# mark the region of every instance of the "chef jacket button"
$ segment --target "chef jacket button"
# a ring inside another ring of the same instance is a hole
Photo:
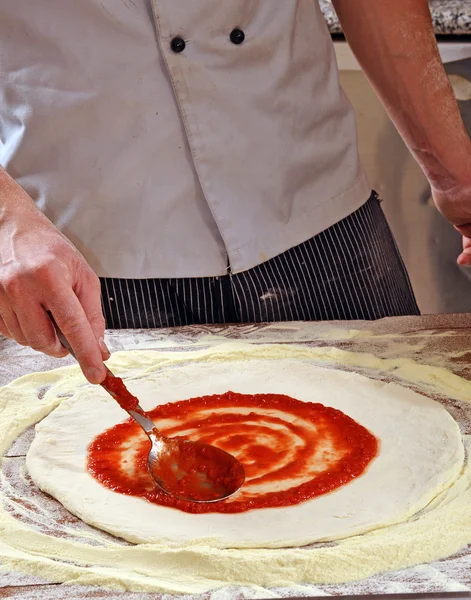
[[[230,33],[230,39],[232,43],[237,45],[242,44],[245,39],[245,33],[241,30],[237,28]]]
[[[170,44],[172,51],[176,53],[180,53],[184,51],[184,50],[186,46],[185,40],[178,36],[172,39]]]

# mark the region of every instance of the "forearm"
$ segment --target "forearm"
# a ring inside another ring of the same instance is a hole
[[[33,201],[18,183],[0,166],[0,227],[4,227],[16,214],[24,214],[28,212],[42,215]]]
[[[471,182],[471,143],[461,118],[456,100],[441,61],[435,39],[427,0],[334,0],[334,4],[346,36],[355,55],[384,104],[391,118],[407,144],[433,185],[442,187],[453,186],[456,181]]]

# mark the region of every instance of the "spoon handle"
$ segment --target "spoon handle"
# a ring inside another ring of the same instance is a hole
[[[145,416],[145,412],[138,403],[137,407],[137,411],[133,410],[125,410],[142,428],[148,435],[151,433],[157,437],[159,436],[152,420],[151,420]],[[55,329],[58,338],[60,342],[69,352],[76,360],[76,356],[69,342],[59,327],[50,311],[46,311]],[[106,385],[106,380],[100,384],[116,401],[115,393]],[[105,364],[106,373],[111,377],[115,377],[115,376]]]
[[[69,342],[59,327],[50,311],[47,311],[47,314],[51,321],[55,329],[56,334],[61,344],[68,350],[72,357],[76,359],[76,356]]]

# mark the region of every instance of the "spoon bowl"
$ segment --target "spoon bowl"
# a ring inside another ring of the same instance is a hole
[[[133,409],[127,411],[131,417],[136,420],[149,437],[151,444],[147,462],[149,472],[158,486],[166,493],[182,500],[199,503],[204,503],[220,501],[232,496],[243,484],[245,480],[245,472],[241,463],[232,455],[214,446],[200,442],[187,440],[179,437],[170,438],[164,437],[138,405]],[[116,398],[115,392],[108,391]]]
[[[148,465],[149,471],[159,487],[173,496],[187,501],[203,503],[220,501],[233,495],[241,486],[245,479],[245,473],[243,467],[237,459],[228,453],[212,445],[175,438],[164,438],[160,435],[149,434],[152,444],[148,459]]]

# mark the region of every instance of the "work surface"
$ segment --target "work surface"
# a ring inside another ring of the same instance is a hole
[[[195,326],[171,330],[135,331],[110,331],[106,339],[111,350],[151,349],[173,351],[207,346],[225,339],[239,339],[256,343],[290,343],[337,347],[352,351],[373,353],[377,356],[409,358],[422,363],[449,367],[464,378],[471,379],[471,315],[393,318],[375,322],[302,323],[265,325],[217,326]],[[471,548],[454,557],[431,564],[373,577],[363,581],[341,585],[309,585],[280,590],[219,590],[203,596],[205,600],[229,600],[233,598],[272,598],[277,597],[367,594],[416,593],[471,591]],[[2,467],[10,488],[0,490],[1,495],[27,505],[29,496],[41,504],[47,514],[47,520],[37,527],[59,529],[66,518],[68,526],[82,527],[81,523],[51,499],[37,490],[24,474],[24,457],[32,437],[32,431],[26,433],[12,446],[3,459]],[[156,599],[159,595],[109,591],[96,588],[56,584],[38,578],[0,571],[0,597],[19,598],[104,598]],[[68,363],[73,364],[71,358],[60,361],[49,358],[0,338],[0,386],[29,372],[48,370]],[[462,408],[452,414],[459,422],[463,432],[471,435],[471,404],[468,410]]]

